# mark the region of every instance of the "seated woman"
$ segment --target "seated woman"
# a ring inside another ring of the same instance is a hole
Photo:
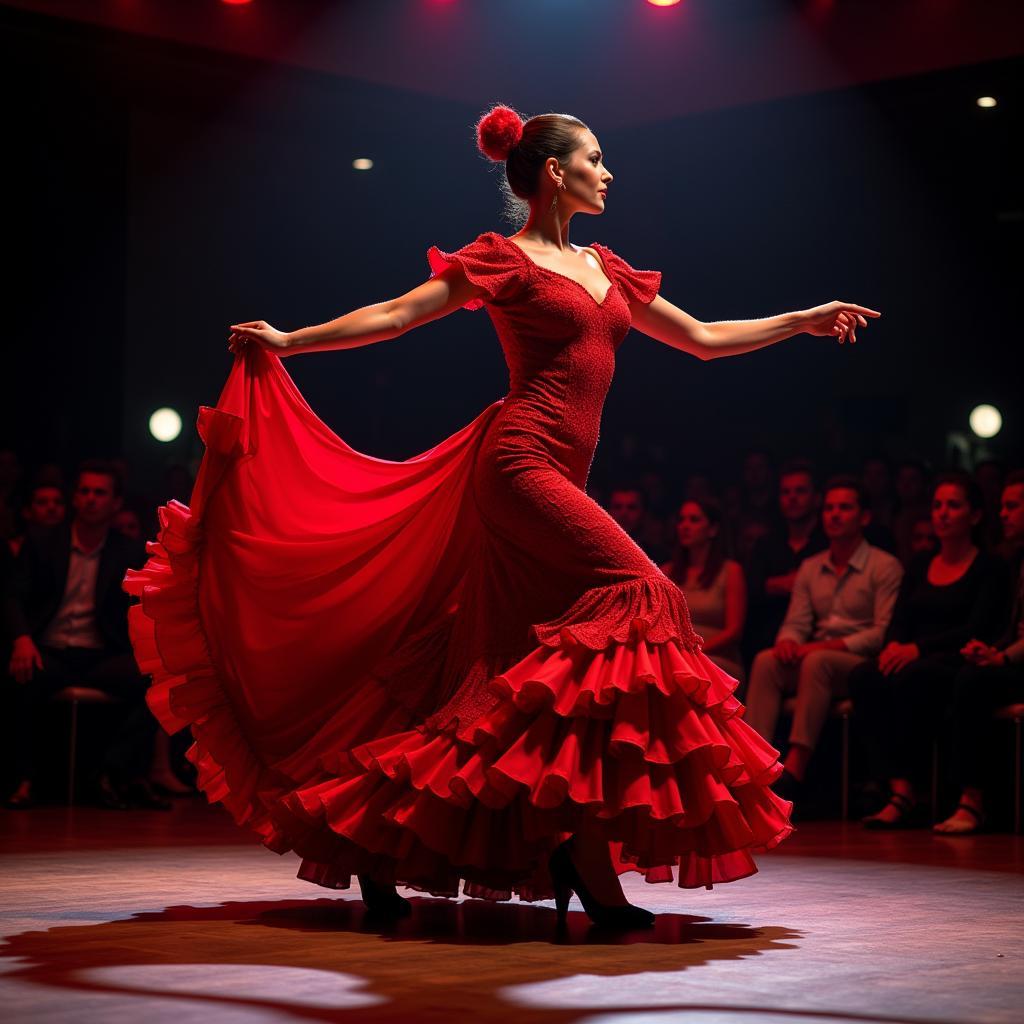
[[[1015,551],[1016,572],[1009,628],[995,645],[991,645],[973,637],[962,650],[966,663],[956,675],[951,712],[951,721],[955,769],[961,792],[957,806],[949,817],[933,826],[933,831],[944,834],[974,834],[987,824],[983,801],[987,761],[986,755],[993,729],[993,713],[999,707],[1024,701],[1024,541],[1024,469],[1009,475],[1003,486],[1000,510],[1003,545]]]
[[[964,664],[961,650],[972,637],[991,642],[999,633],[1005,619],[1008,575],[1005,562],[977,547],[972,535],[983,517],[983,498],[975,482],[965,474],[953,473],[940,477],[933,489],[931,515],[940,548],[936,555],[923,554],[912,560],[904,577],[880,656],[854,668],[847,681],[858,721],[863,723],[875,769],[889,780],[891,794],[885,807],[861,820],[866,827],[876,829],[907,827],[916,818],[915,782],[920,783],[928,761],[928,741],[946,715],[956,674]]]
[[[744,574],[739,563],[726,557],[722,526],[722,510],[711,498],[687,499],[680,508],[677,523],[677,546],[673,558],[662,566],[662,571],[685,592],[694,629],[705,638],[703,650],[715,664],[742,682],[745,676],[739,648],[745,622],[747,598]]]

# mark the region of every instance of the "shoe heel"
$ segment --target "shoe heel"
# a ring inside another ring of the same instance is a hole
[[[569,902],[573,890],[556,882],[555,887],[555,902],[558,922],[560,925],[566,923]]]

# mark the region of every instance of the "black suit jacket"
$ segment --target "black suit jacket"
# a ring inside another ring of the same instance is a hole
[[[4,628],[8,644],[22,634],[30,634],[38,646],[44,631],[59,609],[66,585],[71,551],[71,533],[70,522],[57,527],[29,532],[8,574],[3,601]],[[111,529],[100,555],[95,588],[96,625],[109,653],[127,653],[131,651],[127,625],[127,612],[131,599],[121,588],[121,582],[128,568],[141,568],[146,559],[145,544]]]

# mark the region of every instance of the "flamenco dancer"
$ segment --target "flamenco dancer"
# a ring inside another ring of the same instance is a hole
[[[791,804],[769,788],[782,772],[777,752],[743,721],[735,681],[703,654],[682,593],[584,491],[617,349],[630,327],[702,360],[750,352],[801,333],[852,341],[876,311],[841,301],[763,319],[703,324],[659,295],[661,273],[635,269],[605,245],[569,243],[572,216],[604,212],[611,176],[594,133],[573,115],[544,114],[525,121],[511,108],[496,105],[477,125],[478,146],[491,160],[504,162],[508,193],[530,204],[526,225],[510,238],[488,230],[453,254],[429,248],[430,279],[398,298],[360,308],[325,324],[285,333],[260,320],[232,325],[229,344],[236,360],[216,408],[202,407],[198,424],[206,451],[189,507],[175,501],[159,509],[161,528],[144,569],[127,573],[132,638],[140,668],[153,676],[148,702],[167,731],[190,727],[199,786],[278,853],[294,850],[303,858],[298,877],[330,888],[348,888],[354,873],[369,909],[398,916],[410,909],[396,883],[436,895],[555,901],[562,921],[573,890],[594,922],[617,927],[650,926],[655,916],[626,902],[617,876],[628,869],[690,889],[732,881],[755,873],[753,853],[773,848],[791,833]],[[465,428],[425,453],[401,463],[375,459],[352,450],[313,414],[282,367],[281,357],[386,342],[454,311],[483,307],[491,314],[510,370],[509,393]]]

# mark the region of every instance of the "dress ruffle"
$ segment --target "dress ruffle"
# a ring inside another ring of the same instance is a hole
[[[620,584],[587,590],[560,618],[532,627],[534,634],[541,644],[551,647],[567,644],[576,644],[596,650],[604,649],[613,643],[623,644],[631,639],[643,637],[654,643],[662,643],[672,638],[689,651],[698,650],[704,641],[693,629],[685,600],[678,587],[666,583],[665,576],[651,576],[628,581]]]
[[[661,271],[637,270],[606,246],[595,243],[591,246],[596,249],[603,257],[606,265],[612,272],[621,290],[630,302],[650,304],[660,291],[662,276]]]
[[[553,894],[545,863],[554,847],[588,820],[613,846],[620,870],[640,870],[649,881],[669,881],[676,866],[679,886],[691,888],[736,880],[756,872],[753,853],[773,848],[794,830],[788,818],[793,805],[767,788],[782,773],[777,751],[742,720],[735,680],[662,626],[659,639],[636,629],[636,621],[658,621],[655,611],[621,604],[621,594],[592,594],[592,606],[627,610],[605,620],[605,642],[595,644],[594,623],[581,632],[592,642],[579,643],[563,625],[558,646],[542,646],[490,681],[491,705],[483,715],[454,729],[422,727],[362,745],[325,764],[326,777],[283,798],[271,813],[305,861],[299,876],[342,888],[370,852],[378,875],[438,895],[453,895],[463,877],[467,894],[497,899],[546,899]]]
[[[453,253],[446,253],[435,245],[428,248],[427,257],[433,276],[441,273],[453,264],[458,264],[469,281],[485,290],[485,297],[475,298],[464,304],[463,308],[471,310],[479,309],[486,303],[500,301],[519,279],[519,266],[494,233],[484,233],[472,242]]]

